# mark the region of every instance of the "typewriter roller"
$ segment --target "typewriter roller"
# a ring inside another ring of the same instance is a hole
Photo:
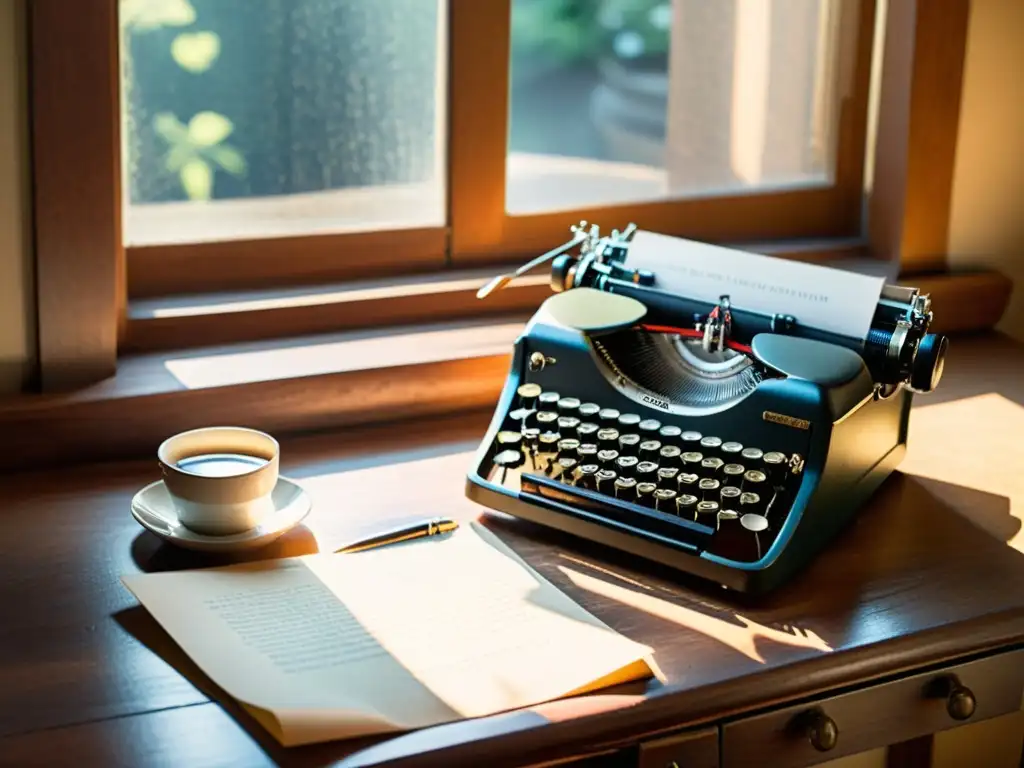
[[[743,592],[765,592],[784,582],[825,546],[897,465],[904,453],[912,392],[931,391],[940,378],[947,340],[926,332],[932,316],[928,300],[912,289],[885,287],[867,340],[850,340],[801,325],[797,317],[759,315],[731,305],[726,297],[714,306],[658,290],[655,275],[629,267],[628,246],[632,228],[603,239],[595,228],[580,226],[568,243],[534,261],[520,272],[551,258],[553,294],[528,323],[515,345],[511,368],[488,430],[467,476],[467,495],[482,504],[641,556]],[[481,297],[507,283],[506,275],[480,290]]]

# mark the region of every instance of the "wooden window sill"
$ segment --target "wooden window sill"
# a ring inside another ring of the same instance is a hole
[[[450,270],[430,275],[412,275],[296,288],[174,296],[130,301],[121,352],[134,353],[280,338],[371,328],[389,327],[425,321],[438,322],[533,311],[550,293],[548,272],[527,275],[482,302],[475,292],[501,269]]]
[[[499,294],[494,316],[471,318],[479,275],[411,282],[391,297],[366,284],[311,293],[282,293],[275,299],[218,297],[136,305],[134,322],[151,323],[150,342],[183,338],[204,346],[167,348],[122,356],[116,376],[71,393],[15,396],[0,401],[0,451],[0,471],[49,465],[151,456],[162,439],[181,430],[218,423],[243,424],[281,434],[334,429],[354,425],[491,409],[507,374],[512,345],[530,314],[549,291],[538,274]],[[997,323],[1008,301],[1011,281],[997,273],[985,272],[963,275],[921,275],[905,280],[931,294],[936,309],[935,331],[949,332],[989,329]],[[255,324],[266,329],[260,340],[226,344],[235,335],[251,333]],[[884,262],[864,260],[844,263],[849,269],[878,270]],[[399,324],[410,314],[435,318],[433,324]],[[372,317],[376,330],[351,328],[359,319],[364,327]]]
[[[0,472],[31,467],[152,456],[161,440],[179,431],[214,424],[240,424],[279,434],[325,430],[355,425],[493,408],[507,373],[512,345],[523,327],[524,317],[401,327],[377,331],[356,331],[245,344],[151,353],[121,358],[117,376],[70,394],[22,395],[0,401],[0,435],[7,435],[0,445]]]

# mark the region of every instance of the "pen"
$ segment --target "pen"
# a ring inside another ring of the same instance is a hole
[[[380,533],[345,546],[337,550],[338,553],[353,553],[396,543],[453,531],[458,528],[458,522],[449,518],[438,517],[402,526]]]

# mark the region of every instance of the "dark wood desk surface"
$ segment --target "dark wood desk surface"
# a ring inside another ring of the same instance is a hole
[[[704,584],[650,571],[643,563],[511,518],[485,515],[488,524],[555,584],[620,632],[652,647],[669,682],[628,686],[611,693],[427,730],[378,742],[335,743],[285,751],[214,690],[118,582],[122,573],[225,563],[172,550],[140,530],[127,511],[134,491],[157,476],[154,461],[2,477],[0,608],[0,764],[78,763],[112,765],[363,765],[391,759],[405,764],[498,766],[589,750],[732,715],[1024,642],[1024,508],[1024,463],[1018,440],[1024,428],[1024,347],[997,335],[956,339],[941,391],[916,401],[908,458],[840,540],[789,586],[761,601],[746,600]],[[387,518],[422,510],[476,517],[482,512],[463,498],[463,476],[489,414],[475,414],[460,419],[293,440],[283,445],[283,472],[303,482],[316,498],[309,523],[257,555],[277,557],[328,549]]]

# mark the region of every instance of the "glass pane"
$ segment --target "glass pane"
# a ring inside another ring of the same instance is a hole
[[[835,165],[834,130],[840,94],[839,35],[841,0],[513,0],[510,135],[507,168],[507,209],[512,213],[564,210],[586,206],[757,191],[830,182]]]
[[[445,160],[446,0],[120,0],[121,23],[125,238],[128,244],[202,241],[445,225]]]

